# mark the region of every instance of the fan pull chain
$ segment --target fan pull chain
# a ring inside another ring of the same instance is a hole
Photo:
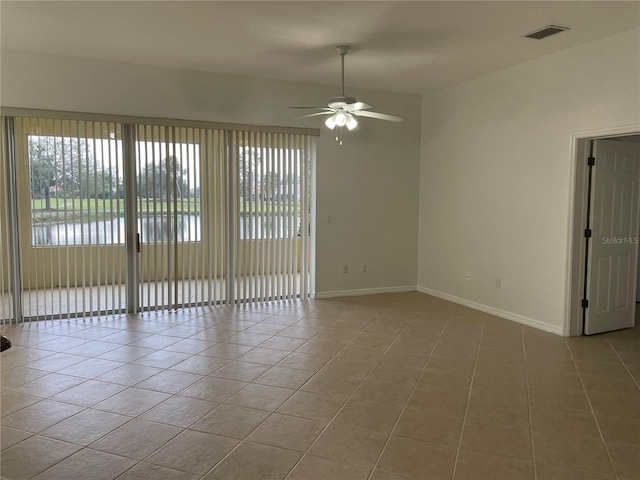
[[[336,129],[336,135],[335,139],[341,147],[342,144],[343,146],[343,127],[341,126],[337,126]]]

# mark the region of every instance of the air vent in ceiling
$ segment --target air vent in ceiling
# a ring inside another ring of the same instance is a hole
[[[525,35],[525,37],[539,40],[559,33],[566,30],[570,28],[558,26],[550,25],[544,27],[540,29]]]

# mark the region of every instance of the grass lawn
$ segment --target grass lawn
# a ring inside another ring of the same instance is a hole
[[[45,211],[45,199],[31,199],[31,207],[35,224],[49,221],[65,221],[65,217],[67,222],[82,221],[124,216],[125,204],[123,199],[78,199],[50,198],[51,211]],[[161,201],[154,199],[139,198],[136,203],[139,217],[151,214],[165,214],[169,211],[185,215],[196,215],[200,213],[200,198],[179,199],[175,202]],[[291,204],[276,204],[272,202],[265,203],[258,201],[239,199],[238,203],[241,216],[252,215],[267,215],[285,213],[299,208],[299,203]]]

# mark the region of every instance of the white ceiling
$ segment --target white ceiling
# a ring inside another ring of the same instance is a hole
[[[539,2],[429,1],[408,2],[390,1],[321,2],[311,1],[280,2],[268,1],[172,1],[156,2],[140,1],[114,2],[108,1],[34,2],[2,0],[0,4],[1,21],[0,42],[1,49],[66,55],[256,77],[339,85],[339,59],[334,47],[342,43],[353,46],[346,59],[347,94],[349,86],[396,92],[421,93],[640,26],[640,1],[543,1]],[[565,26],[571,30],[543,40],[526,39],[521,36],[549,24]]]

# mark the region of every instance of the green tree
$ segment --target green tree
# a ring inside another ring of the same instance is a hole
[[[45,210],[51,210],[51,205],[50,196],[52,187],[56,187],[60,179],[60,174],[56,159],[56,155],[53,149],[48,148],[47,143],[33,140],[33,137],[29,137],[28,147],[29,149],[31,192],[33,198],[45,198]]]
[[[262,192],[263,198],[268,199],[273,198],[278,196],[280,188],[281,181],[277,172],[272,171],[265,173],[262,177]]]
[[[31,135],[28,139],[28,148],[30,169],[31,191],[32,198],[45,198],[45,210],[51,210],[50,194],[72,198],[87,198],[91,196],[95,196],[96,192],[104,190],[103,177],[103,169],[96,164],[92,150],[86,139],[82,139],[66,137],[42,136]]]
[[[156,198],[166,200],[189,196],[187,176],[186,171],[182,166],[179,160],[172,155],[162,159],[159,163],[149,163],[144,166],[138,179],[138,196],[144,198]]]
[[[260,164],[260,153],[253,148],[245,147],[240,150],[238,159],[239,195],[244,198],[247,194],[251,199],[256,194],[255,189],[256,181],[256,166]]]

